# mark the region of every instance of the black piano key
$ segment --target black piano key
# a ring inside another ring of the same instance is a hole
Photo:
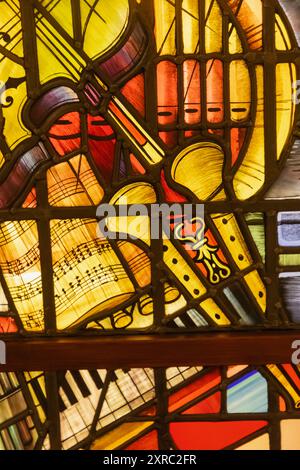
[[[91,393],[88,388],[81,375],[79,371],[70,371],[80,391],[84,398],[85,397],[89,396]]]
[[[101,378],[97,370],[90,370],[88,371],[94,382],[97,388],[100,389],[103,387],[103,383]]]
[[[78,401],[67,380],[66,377],[64,377],[61,382],[61,386],[68,399],[71,404],[72,405],[76,404]]]
[[[59,411],[62,412],[66,410],[67,408],[61,396],[60,395],[59,393],[58,395],[59,407]]]
[[[110,377],[111,381],[113,381],[114,382],[118,380],[118,378],[113,370]]]

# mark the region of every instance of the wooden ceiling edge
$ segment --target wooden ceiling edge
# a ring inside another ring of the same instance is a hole
[[[299,340],[299,360],[300,358],[300,329],[289,331],[217,332],[194,334],[154,334],[102,336],[85,336],[37,338],[5,338],[6,358],[6,364],[0,364],[0,371],[50,371],[70,369],[105,369],[184,366],[206,365],[207,366],[244,364],[261,365],[271,363],[291,363],[294,350],[292,346],[295,340]]]

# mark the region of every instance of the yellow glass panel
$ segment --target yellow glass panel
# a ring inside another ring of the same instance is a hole
[[[205,0],[205,49],[207,53],[216,52],[222,52],[222,14],[219,6],[216,0]]]
[[[135,204],[142,204],[140,203],[149,204],[157,202],[157,197],[153,186],[146,182],[138,182],[134,183],[128,184],[116,192],[110,201],[110,204],[120,204],[124,205]]]
[[[194,0],[183,0],[182,5],[182,18],[183,40],[183,45],[184,53],[196,53],[199,49],[199,23],[198,2]]]
[[[275,16],[276,21],[275,26],[275,45],[277,50],[287,50],[291,49],[291,44],[290,40],[289,35],[283,22],[281,18],[277,13]]]
[[[9,308],[7,299],[3,289],[3,287],[0,283],[0,310],[1,312],[5,312],[9,311]]]
[[[93,2],[93,12],[91,12],[91,7],[90,2],[80,1],[82,27],[84,38],[83,48],[87,55],[92,59],[96,59],[109,50],[116,44],[124,32],[128,23],[129,13],[129,4],[128,0],[115,0],[112,2],[103,1]]]
[[[3,222],[1,226],[0,239],[0,261],[5,279],[20,317],[26,330],[35,331],[41,331],[44,327],[42,290],[39,249],[38,242],[37,227],[35,221],[22,221],[18,222]]]
[[[223,326],[230,325],[231,322],[225,314],[218,306],[214,301],[214,300],[209,298],[204,301],[200,303],[200,306],[214,322],[218,325]]]
[[[21,113],[23,105],[27,98],[26,83],[24,79],[16,88],[10,88],[4,91],[1,95],[2,113],[5,120],[3,132],[7,143],[12,150],[19,143],[31,135],[30,133],[25,127],[21,118]],[[20,79],[25,78],[25,71],[23,67],[7,58],[3,58],[0,54],[0,85],[2,88],[9,78]]]
[[[282,151],[289,135],[294,117],[295,108],[292,97],[292,85],[296,78],[295,66],[292,64],[283,63],[276,66],[276,107],[277,129],[277,159],[280,159]]]
[[[228,29],[229,31],[229,52],[230,54],[234,54],[243,52],[241,41],[237,32],[236,27],[229,23]]]
[[[122,310],[118,311],[112,315],[100,321],[92,322],[87,325],[87,328],[100,329],[110,330],[113,329],[145,329],[153,324],[153,302],[152,305],[152,312],[149,305],[149,309],[145,314],[141,314],[139,303],[135,303],[132,311],[130,307],[130,313],[126,310]],[[145,294],[140,300],[142,303]]]
[[[110,232],[132,237],[144,242],[145,244],[150,246],[151,241],[150,238],[150,221],[148,215],[143,215],[139,216],[135,215],[130,216],[109,216],[106,223],[107,227]]]
[[[44,411],[42,407],[41,406],[39,401],[31,384],[29,382],[28,386],[30,393],[30,394],[32,397],[34,404],[39,416],[40,419],[43,423],[46,419],[46,416]]]
[[[96,205],[101,202],[104,192],[102,188],[99,184],[85,156],[83,155],[79,155],[67,161],[54,166],[47,171],[48,199],[50,204],[56,206],[65,206]]]
[[[145,287],[151,283],[151,265],[150,260],[146,253],[142,249],[138,247],[133,243],[123,240],[125,241],[118,241],[117,243],[120,250],[126,260],[131,271],[140,287]]]
[[[139,423],[125,423],[120,425],[113,430],[108,432],[99,438],[96,439],[91,446],[91,450],[112,450],[117,448],[124,444],[136,436],[141,432],[151,426],[153,422],[143,422]]]
[[[25,372],[25,377],[27,381],[28,381],[36,377],[37,377],[43,373],[40,371],[28,371],[30,372]]]
[[[61,27],[63,27],[70,36],[73,36],[73,25],[71,0],[66,0],[55,2],[49,2],[49,0],[42,0],[40,2],[44,8],[46,8],[51,14],[55,20],[59,23]]]
[[[222,149],[218,145],[208,142],[201,142],[189,146],[179,153],[176,157],[172,165],[171,171],[171,175],[174,181],[187,188],[201,200],[206,200],[213,195],[214,192],[217,191],[222,182],[222,171],[224,156]],[[219,198],[215,197],[214,200],[223,199],[225,195],[221,194]]]
[[[150,245],[150,220],[148,214],[135,215],[135,213],[131,214],[128,210],[128,215],[114,216],[108,215],[106,225],[111,232],[126,234],[141,240],[148,245]],[[125,205],[147,203],[149,204],[157,202],[157,197],[153,186],[148,183],[140,182],[126,185],[114,194],[109,203],[113,205]]]
[[[240,270],[247,268],[253,262],[246,244],[243,237],[241,233],[237,222],[233,214],[215,214],[211,216],[214,223],[224,242],[228,248],[235,263]]]
[[[296,408],[300,408],[300,396],[297,389],[293,386],[281,371],[277,365],[271,364],[267,364],[266,366],[269,370],[279,382],[285,389],[291,397],[294,402]]]
[[[168,301],[168,296],[171,294],[167,292],[167,289],[165,289],[165,315],[169,316],[174,314],[185,307],[186,307],[187,303],[183,295],[180,295],[179,291],[176,290],[178,289],[172,288],[174,289],[173,294],[177,294],[177,297],[172,301]]]
[[[0,169],[2,167],[5,162],[5,159],[2,152],[1,151],[0,149]]]
[[[230,63],[230,103],[231,119],[238,122],[247,119],[250,110],[251,92],[250,78],[248,69],[245,62],[242,60],[235,60]]]
[[[244,280],[245,280],[249,288],[263,312],[267,311],[266,310],[266,290],[260,276],[256,270],[254,270],[244,276]]]
[[[174,55],[176,54],[175,35],[175,2],[173,3],[166,0],[154,0],[155,22],[155,30],[156,46],[158,54],[161,55],[167,54]]]
[[[257,107],[252,136],[246,153],[244,158],[234,177],[233,185],[237,198],[241,200],[244,200],[252,196],[261,189],[265,179],[264,172],[265,163],[264,134],[264,107],[263,103],[264,95],[263,70],[263,66],[256,66],[257,98]]]
[[[134,288],[114,250],[106,239],[100,237],[96,221],[89,219],[85,220],[73,219],[69,220],[51,220],[52,253],[55,296],[55,303],[58,329],[63,329],[75,324],[105,309],[113,308],[130,297],[134,292]]]
[[[44,83],[56,77],[66,77],[77,82],[80,78],[81,71],[85,65],[84,61],[74,49],[59,33],[44,17],[38,19],[39,20],[36,25],[38,64],[39,64],[39,74],[41,83]],[[35,15],[39,17],[38,13],[35,9]]]
[[[300,254],[280,254],[279,257],[279,265],[282,266],[298,266],[300,263]]]
[[[20,4],[19,0],[14,0],[16,1],[1,2],[1,4],[0,30],[3,34],[0,39],[0,43],[2,47],[5,47],[9,51],[20,57],[23,57],[23,49],[22,34],[20,14]]]
[[[137,120],[128,111],[122,103],[114,96],[109,107],[108,114],[116,126],[122,130],[131,141],[138,151],[140,155],[144,158],[147,163],[153,165],[161,161],[164,155],[164,151],[159,146],[143,128]],[[144,144],[139,143],[141,138],[146,140]]]
[[[199,297],[199,295],[203,295],[206,291],[206,290],[199,277],[203,276],[199,270],[199,275],[196,275],[189,265],[182,256],[169,239],[165,237],[163,242],[164,244],[164,248],[163,261],[172,272],[173,274],[190,294],[195,298]],[[177,262],[173,263],[175,259]]]

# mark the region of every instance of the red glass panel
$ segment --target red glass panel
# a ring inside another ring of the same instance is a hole
[[[183,450],[219,450],[232,444],[262,428],[268,424],[267,421],[231,421],[227,422],[195,422],[173,423],[170,424],[170,433],[177,447]]]

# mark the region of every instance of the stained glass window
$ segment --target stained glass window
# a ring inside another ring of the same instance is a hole
[[[242,365],[227,367],[175,367],[167,369],[89,370],[74,370],[56,373],[59,386],[57,411],[61,427],[61,441],[63,449],[74,449],[111,450],[118,449],[145,450],[166,449],[193,450],[246,449],[251,450],[300,449],[299,433],[300,423],[299,409],[300,399],[300,379],[299,368],[290,364],[270,365],[257,367]],[[47,398],[45,390],[45,375],[41,372],[19,374],[9,373],[0,375],[0,382],[2,398],[0,408],[3,423],[0,430],[0,445],[2,449],[49,449],[50,445],[47,429]]]
[[[299,328],[300,284],[300,144],[298,90],[300,49],[299,3],[287,0],[116,0],[109,2],[82,0],[8,0],[0,2],[0,332],[17,338],[86,335],[186,333],[197,334],[208,331],[291,329]],[[52,375],[45,372],[3,373],[0,377],[1,405],[0,446],[4,448],[51,448],[51,422],[60,420],[60,442],[63,448],[202,448],[300,448],[292,436],[298,430],[299,372],[294,364],[224,367],[220,354],[219,368],[192,367],[140,370],[73,370]],[[52,379],[58,388],[54,398],[46,396]],[[104,204],[114,208],[115,216],[98,212]],[[165,210],[150,218],[149,209],[163,205]],[[146,207],[146,214],[134,212],[135,205]],[[153,236],[153,227],[159,220],[159,236]],[[201,216],[194,211],[200,204],[204,208]],[[183,211],[187,205],[193,206],[191,215]]]

